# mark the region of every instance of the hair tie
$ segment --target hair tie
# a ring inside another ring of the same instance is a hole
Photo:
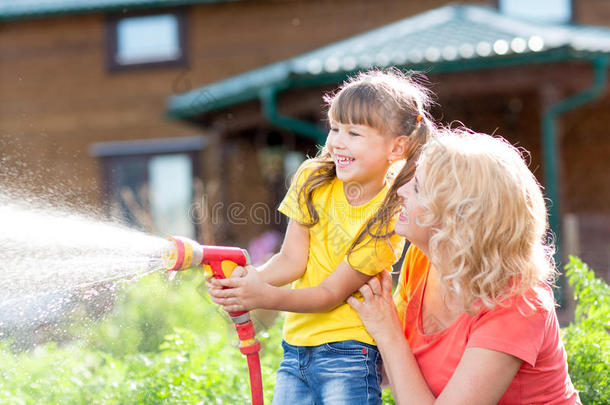
[[[423,116],[418,114],[416,118],[416,122],[418,123],[421,122],[421,121],[423,117]]]

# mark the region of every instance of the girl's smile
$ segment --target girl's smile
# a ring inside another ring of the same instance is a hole
[[[347,156],[339,155],[335,155],[334,159],[335,163],[338,168],[344,169],[350,166],[351,164],[355,159]]]

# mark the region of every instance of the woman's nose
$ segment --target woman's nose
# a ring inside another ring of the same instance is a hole
[[[407,189],[409,185],[410,182],[408,182],[404,184],[397,189],[397,195],[403,198],[403,200],[404,200],[407,194]]]

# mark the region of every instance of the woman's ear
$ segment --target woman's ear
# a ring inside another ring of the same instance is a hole
[[[392,162],[403,159],[408,147],[409,139],[406,135],[396,136],[392,141],[390,153],[388,160]]]

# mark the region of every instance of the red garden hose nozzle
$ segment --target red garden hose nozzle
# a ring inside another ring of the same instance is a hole
[[[185,237],[176,236],[168,237],[169,241],[173,242],[163,253],[163,264],[167,271],[176,271],[188,269],[193,267],[210,266],[214,273],[209,275],[218,278],[228,278],[235,266],[245,266],[250,264],[250,258],[248,252],[244,249],[233,247],[201,245],[195,241]],[[231,262],[233,265],[221,264],[224,262]]]
[[[164,250],[162,257],[164,267],[169,271],[178,271],[196,267],[203,267],[206,272],[206,277],[212,277],[221,279],[228,278],[237,266],[245,266],[250,264],[250,258],[248,252],[244,249],[233,247],[228,247],[201,245],[195,241],[184,237],[174,236],[167,239],[173,243]],[[252,400],[253,405],[263,405],[262,384],[259,353],[261,345],[255,337],[254,327],[247,311],[241,312],[229,312],[240,339],[240,350],[247,358],[250,377]]]

